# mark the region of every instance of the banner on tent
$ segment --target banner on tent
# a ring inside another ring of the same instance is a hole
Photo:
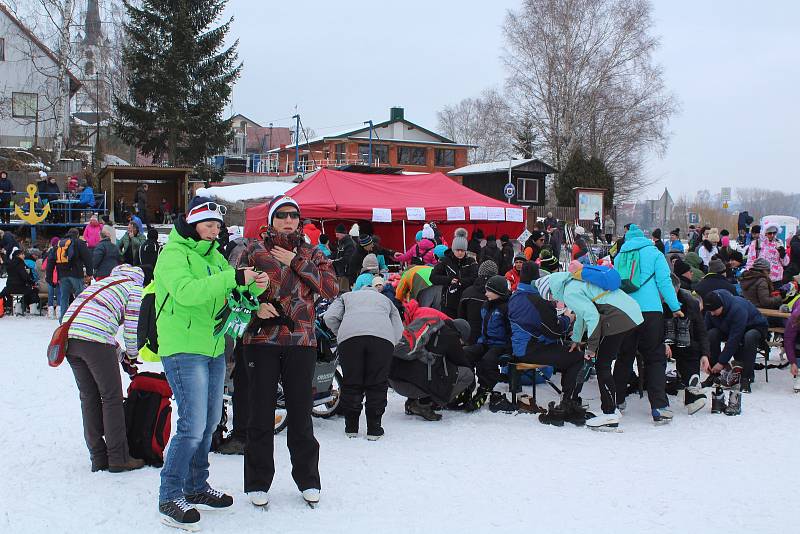
[[[505,208],[506,216],[506,221],[511,222],[524,222],[524,214],[523,209],[519,208]]]
[[[470,206],[469,209],[470,216],[470,220],[487,220],[488,218],[487,208],[484,206]]]
[[[446,207],[447,215],[447,221],[462,221],[466,220],[465,208],[461,206],[456,207]]]
[[[487,207],[487,216],[488,220],[493,221],[505,221],[505,209],[502,207]]]
[[[426,218],[425,212],[425,208],[421,207],[406,207],[407,216],[407,220],[412,221],[424,221]]]
[[[375,222],[389,223],[392,222],[392,216],[391,209],[385,208],[372,208],[372,221]]]

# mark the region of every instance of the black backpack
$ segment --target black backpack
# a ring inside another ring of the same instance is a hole
[[[158,467],[163,466],[163,454],[169,440],[171,431],[171,400],[172,392],[164,373],[141,372],[135,375],[128,388],[128,396],[123,403],[124,409],[129,452],[132,457],[144,460],[146,464]]]

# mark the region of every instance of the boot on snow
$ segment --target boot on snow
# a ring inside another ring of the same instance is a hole
[[[460,393],[452,400],[446,405],[446,409],[454,411],[461,411],[465,410],[466,406],[470,400],[472,393],[475,388],[475,384],[473,380],[473,383],[468,387]]]
[[[347,415],[345,418],[345,433],[346,437],[351,438],[357,438],[359,431],[359,415]]]
[[[488,398],[490,393],[488,389],[481,386],[477,390],[474,395],[469,401],[465,403],[464,407],[464,411],[469,412],[473,412],[479,410],[486,402]]]
[[[419,399],[408,399],[405,404],[405,410],[406,414],[419,416],[429,421],[438,421],[442,418],[441,414],[437,414],[433,409],[432,404],[429,399],[426,403]]]
[[[381,438],[385,434],[384,430],[381,425],[381,416],[374,417],[367,417],[367,440],[372,441],[376,441]]]
[[[727,407],[723,391],[720,385],[717,386],[712,396],[712,401],[711,410],[712,414],[724,413]]]
[[[727,407],[725,410],[725,414],[729,416],[741,415],[741,393],[738,391],[731,391],[728,398]]]
[[[161,521],[163,524],[171,527],[194,532],[199,530],[200,513],[189,503],[184,496],[180,498],[159,503],[159,511],[161,515]]]
[[[700,389],[700,380],[698,375],[693,375],[689,381],[689,383],[684,390],[684,403],[690,416],[702,409],[706,405],[707,399]]]
[[[671,345],[675,344],[676,338],[676,324],[674,319],[668,319],[664,321],[664,343],[667,345]]]
[[[602,413],[586,420],[586,426],[592,430],[609,432],[618,431],[619,423],[621,419],[621,414],[618,409],[614,411],[616,412],[609,414]]]
[[[656,425],[662,425],[667,424],[671,422],[673,418],[673,413],[669,406],[657,409],[652,409],[651,413],[653,420]]]
[[[516,411],[517,407],[508,400],[504,393],[492,390],[489,402],[489,408],[492,413],[502,412],[507,413],[512,413]]]

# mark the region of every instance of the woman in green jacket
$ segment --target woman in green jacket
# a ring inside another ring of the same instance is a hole
[[[225,364],[224,353],[229,313],[229,300],[234,289],[257,296],[264,291],[269,281],[266,274],[256,272],[251,268],[233,269],[219,251],[218,237],[225,209],[206,198],[196,197],[191,202],[186,216],[179,219],[158,259],[154,272],[159,352],[167,378],[174,395],[178,411],[177,432],[171,441],[161,473],[159,509],[163,523],[183,528],[199,521],[201,517],[194,506],[224,508],[232,505],[232,497],[211,488],[208,483],[208,457],[212,434],[221,417]]]

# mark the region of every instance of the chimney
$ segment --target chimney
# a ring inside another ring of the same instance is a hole
[[[390,121],[397,121],[404,120],[404,108],[400,107],[391,107],[390,110]]]

